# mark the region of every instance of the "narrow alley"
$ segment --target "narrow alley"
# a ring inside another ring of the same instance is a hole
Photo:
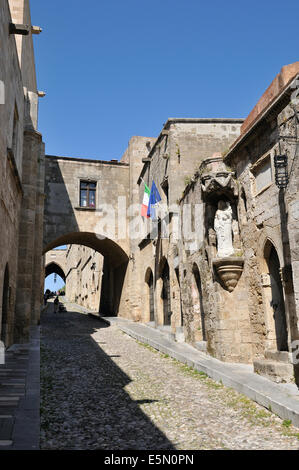
[[[74,308],[73,304],[66,303],[67,311],[55,314],[50,302],[42,316],[41,326],[41,449],[110,449],[121,450],[130,449],[156,450],[235,449],[299,449],[299,430],[245,397],[200,373],[136,341],[122,332],[115,326],[111,326]]]

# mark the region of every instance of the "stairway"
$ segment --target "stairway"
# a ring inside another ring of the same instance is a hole
[[[294,370],[292,362],[292,355],[287,351],[265,350],[265,358],[256,360],[253,362],[254,368],[254,372],[267,378],[277,383],[290,383],[294,382]]]
[[[15,345],[5,351],[5,364],[0,364],[0,450],[9,449],[13,442],[13,431],[15,419],[15,413],[19,406],[20,399],[25,396],[26,380],[26,374],[28,361],[29,351],[28,345]]]

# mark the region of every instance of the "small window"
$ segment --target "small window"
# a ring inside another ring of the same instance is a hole
[[[252,172],[255,178],[255,193],[258,194],[266,188],[272,184],[272,175],[271,160],[270,155],[267,155],[266,157],[259,160],[253,167]]]
[[[96,202],[96,183],[94,182],[82,181],[80,183],[80,207],[86,207],[95,208]]]

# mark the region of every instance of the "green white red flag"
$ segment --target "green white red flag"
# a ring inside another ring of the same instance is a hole
[[[150,191],[149,187],[144,183],[145,186],[143,200],[141,210],[141,216],[146,217],[148,218],[149,216],[147,215],[149,203]]]

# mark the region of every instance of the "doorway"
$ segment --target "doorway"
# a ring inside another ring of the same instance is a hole
[[[162,291],[163,307],[164,325],[170,325],[171,323],[171,310],[170,289],[170,283],[169,266],[167,261],[166,260],[161,276],[163,284]]]
[[[273,316],[275,328],[276,343],[278,351],[288,351],[288,337],[287,328],[284,299],[283,290],[280,273],[280,264],[278,256],[276,250],[272,244],[270,251],[269,256],[267,261],[269,270],[271,289],[271,297],[270,305],[273,311]]]
[[[196,263],[194,263],[193,268],[193,274],[196,286],[196,297],[194,300],[197,305],[198,303],[199,311],[200,319],[199,319],[201,327],[202,337],[202,341],[206,341],[205,319],[203,303],[202,287],[201,278],[200,274],[199,269]]]

